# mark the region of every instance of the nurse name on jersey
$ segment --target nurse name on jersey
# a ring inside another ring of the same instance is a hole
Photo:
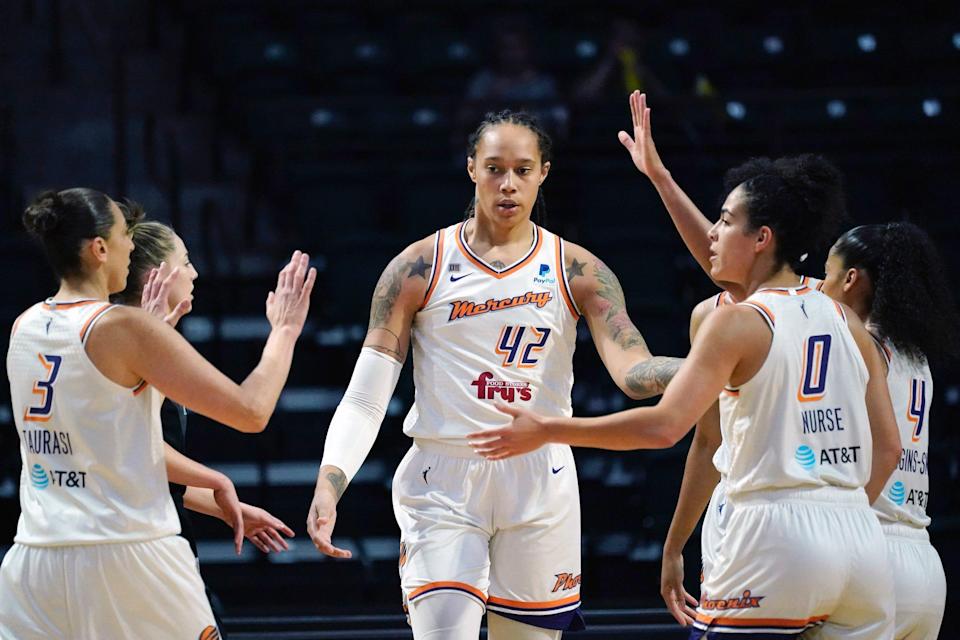
[[[804,341],[801,381],[796,397],[801,407],[810,406],[806,403],[821,401],[827,394],[828,372],[833,336],[829,334],[811,335]],[[838,406],[833,407],[801,409],[802,434],[807,435],[838,434],[846,431],[843,408]],[[813,453],[804,444],[797,451],[797,459],[805,468],[812,469],[815,459],[821,465],[855,464],[862,461],[859,445],[819,447],[819,455]]]

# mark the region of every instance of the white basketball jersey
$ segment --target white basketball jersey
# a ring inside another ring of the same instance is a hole
[[[168,490],[159,413],[162,396],[143,382],[135,388],[124,388],[105,377],[88,358],[84,344],[94,324],[115,306],[95,299],[60,304],[49,300],[29,308],[14,324],[7,356],[7,373],[11,389],[11,402],[19,438],[23,466],[20,483],[21,514],[15,541],[20,544],[53,546],[111,542],[141,541],[179,533],[179,522]]]
[[[728,495],[758,490],[811,486],[864,487],[869,477],[873,443],[864,399],[869,372],[848,326],[842,307],[823,294],[804,284],[799,287],[759,290],[742,303],[757,310],[770,327],[772,338],[769,353],[759,371],[739,388],[726,387],[720,399],[721,429],[726,455],[715,458],[720,472],[726,476]]]
[[[902,450],[900,461],[873,507],[883,522],[899,522],[920,528],[926,527],[931,523],[926,511],[929,494],[928,458],[930,409],[933,397],[933,385],[932,376],[926,360],[916,361],[899,352],[890,343],[879,343],[888,364],[887,382],[901,438]]]
[[[411,437],[444,441],[449,444],[466,445],[465,435],[483,429],[508,425],[509,418],[495,408],[495,401],[521,406],[548,416],[571,416],[572,363],[579,315],[564,275],[563,239],[533,224],[531,246],[525,256],[511,266],[498,270],[483,262],[466,244],[463,222],[436,232],[433,268],[423,306],[414,319],[412,329],[415,401],[404,422],[404,432]]]

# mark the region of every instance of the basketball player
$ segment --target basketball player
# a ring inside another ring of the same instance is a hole
[[[266,312],[272,328],[259,365],[239,386],[211,366],[168,325],[141,310],[107,303],[109,295],[125,289],[132,243],[128,225],[115,201],[92,189],[70,189],[41,194],[24,213],[24,225],[41,243],[61,286],[54,296],[26,310],[13,325],[7,360],[13,410],[22,445],[21,513],[15,542],[0,566],[0,638],[175,638],[212,640],[219,637],[189,545],[178,535],[177,517],[168,493],[159,420],[160,394],[241,431],[256,432],[264,429],[287,376],[295,344],[305,319],[315,273],[307,270],[307,257],[297,252],[280,274],[276,290],[267,297]],[[202,477],[169,478],[173,481],[223,492],[225,484]]]
[[[141,221],[132,226],[132,238],[135,247],[131,255],[126,289],[110,298],[115,302],[141,307],[172,326],[192,310],[194,283],[198,276],[183,240],[168,225],[155,221]],[[293,531],[279,519],[261,508],[240,502],[239,506],[242,516],[242,534],[264,553],[286,551],[289,547],[283,536],[293,537]],[[180,535],[187,539],[195,555],[197,550],[193,525],[187,510],[213,516],[232,526],[229,514],[222,513],[209,489],[171,484],[170,491],[181,526]],[[166,398],[161,408],[161,419],[168,473],[171,465],[200,464],[185,457],[187,418],[185,408]],[[121,208],[134,210],[127,217],[144,218],[139,204],[127,202]]]
[[[477,451],[491,460],[501,460],[553,442],[612,449],[656,448],[673,446],[719,397],[724,456],[716,460],[725,479],[725,500],[732,509],[721,536],[719,552],[706,578],[691,637],[763,637],[804,634],[816,638],[893,638],[893,589],[880,527],[868,504],[881,490],[900,457],[899,441],[880,356],[868,332],[854,312],[800,281],[795,270],[802,257],[828,241],[844,209],[839,173],[821,157],[802,156],[778,161],[753,160],[727,173],[729,194],[709,235],[711,274],[714,280],[738,285],[746,296],[744,302],[715,308],[699,329],[688,357],[658,405],[591,419],[541,417],[526,409],[500,405],[513,419],[511,426],[468,436]]]
[[[896,596],[896,640],[937,638],[943,615],[946,584],[942,563],[927,534],[929,412],[933,383],[927,363],[928,352],[949,360],[960,352],[953,327],[958,326],[956,308],[935,248],[923,230],[906,223],[861,226],[846,233],[832,246],[826,265],[826,281],[807,279],[810,284],[856,311],[880,345],[888,386],[900,433],[902,456],[899,464],[873,505],[884,529]],[[664,549],[661,587],[667,605],[681,624],[692,622],[687,604],[697,602],[683,590],[682,550],[710,496],[711,479],[719,475],[706,463],[717,448],[719,425],[708,412],[698,425],[688,456],[681,493]],[[650,112],[641,93],[630,97],[635,126],[634,138],[620,134],[637,167],[655,184],[687,246],[701,264],[710,264],[697,228],[709,228],[709,222],[670,177],[657,154],[650,128]],[[713,551],[718,547],[718,520],[726,520],[722,487],[715,490],[702,527],[704,572],[708,573]],[[729,290],[698,306],[691,324],[691,331],[714,306],[735,300]]]
[[[494,402],[532,407],[547,415],[571,415],[572,360],[578,319],[584,315],[601,358],[616,384],[634,399],[660,394],[679,364],[676,359],[652,357],[626,311],[622,289],[610,269],[590,253],[531,222],[532,210],[543,206],[540,188],[550,169],[550,140],[528,114],[507,112],[489,114],[469,140],[466,171],[476,186],[468,218],[406,248],[386,269],[374,291],[369,331],[350,383],[329,427],[314,500],[306,524],[317,549],[338,558],[349,554],[331,544],[337,501],[365,458],[375,438],[410,345],[413,351],[416,398],[403,429],[415,442],[395,473],[393,484],[394,509],[401,532],[401,584],[416,639],[476,640],[485,609],[491,639],[558,639],[563,630],[580,627],[580,515],[574,460],[568,446],[548,446],[510,462],[489,463],[472,451],[464,436],[473,431],[505,424]]]
[[[927,355],[945,360],[958,357],[960,349],[955,331],[960,321],[938,253],[927,234],[914,225],[902,222],[859,226],[845,233],[833,246],[827,260],[822,292],[849,305],[865,322],[877,340],[887,373],[886,378],[899,428],[902,454],[900,462],[873,506],[886,537],[888,556],[896,594],[896,640],[937,640],[945,609],[946,579],[938,553],[930,543],[927,528],[931,520],[926,512],[929,496],[928,453],[933,382]]]

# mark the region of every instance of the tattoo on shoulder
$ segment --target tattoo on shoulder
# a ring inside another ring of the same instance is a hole
[[[567,266],[567,281],[572,282],[575,277],[584,275],[583,268],[586,264],[586,262],[580,262],[574,257],[571,264]]]
[[[662,394],[683,363],[683,359],[663,356],[655,356],[632,367],[625,377],[627,387],[642,399]]]
[[[595,275],[598,285],[596,293],[603,301],[601,308],[603,320],[615,342],[624,350],[640,346],[646,348],[646,344],[641,334],[636,328],[627,313],[625,300],[622,288],[615,274],[600,260],[596,258],[594,266]]]
[[[345,491],[348,483],[345,474],[338,469],[335,471],[327,472],[326,477],[335,490],[336,492],[338,502]]]
[[[422,277],[426,280],[430,271],[431,263],[425,261],[423,255],[417,257],[416,262],[408,262],[405,267],[410,270],[408,276],[409,277]]]

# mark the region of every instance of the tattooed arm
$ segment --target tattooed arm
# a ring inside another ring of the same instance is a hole
[[[631,398],[642,399],[661,394],[678,370],[683,359],[652,355],[643,338],[628,315],[622,287],[614,273],[600,260],[588,251],[572,243],[567,243],[565,271],[576,303],[586,320],[600,357],[615,383]]]
[[[335,547],[331,540],[336,518],[336,506],[350,481],[365,459],[376,438],[408,350],[413,319],[425,295],[433,261],[433,236],[411,245],[387,265],[374,290],[367,335],[349,385],[332,419],[328,430],[314,496],[307,518],[307,529],[313,543],[320,552],[333,557],[350,557],[349,551]]]

